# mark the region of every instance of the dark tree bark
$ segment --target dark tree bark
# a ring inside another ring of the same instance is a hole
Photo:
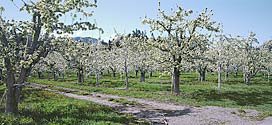
[[[113,71],[113,76],[115,79],[116,75],[116,71]]]
[[[172,80],[172,84],[171,88],[172,90],[172,94],[177,95],[181,94],[180,93],[179,85],[180,83],[179,76],[180,78],[180,72],[178,68],[174,67],[173,66]]]
[[[151,78],[153,76],[152,71],[151,69],[149,72],[149,78]]]
[[[140,82],[145,82],[145,71],[144,70],[140,70]]]
[[[78,78],[78,82],[76,83],[80,84],[84,82],[84,77],[83,72],[84,72],[82,67],[78,68],[77,76]]]
[[[198,71],[199,75],[198,80],[202,82],[206,80],[205,78],[206,74],[206,66],[202,68],[199,68]]]
[[[125,89],[128,89],[129,88],[128,81],[128,73],[126,71],[125,76]]]
[[[116,75],[116,69],[112,67],[109,67],[111,70],[113,74],[112,73],[112,77],[114,77],[115,79]],[[110,70],[109,73],[110,75]]]
[[[135,78],[139,77],[138,76],[138,70],[135,70]]]
[[[229,76],[229,72],[227,70],[225,73],[225,80],[228,80]]]
[[[43,75],[42,77],[42,72],[40,71],[36,72],[38,73],[38,79],[42,79]]]
[[[0,67],[0,80],[3,80],[3,71]]]
[[[14,84],[16,84],[14,73],[11,73],[14,71],[7,71],[7,81],[6,79],[7,86],[6,101],[6,105],[5,112],[8,113],[12,113],[17,114],[18,112],[18,104],[17,100],[18,101],[16,97],[16,93],[18,93],[17,90],[18,92],[18,88],[14,87]]]
[[[5,58],[5,66],[7,69],[7,77],[5,82],[6,82],[7,91],[6,92],[6,103],[5,112],[8,113],[17,114],[18,112],[18,105],[20,98],[20,94],[21,90],[20,86],[16,86],[19,84],[22,84],[26,79],[27,74],[28,76],[29,71],[28,69],[22,68],[18,79],[16,83],[15,76],[15,72],[12,68],[10,60],[7,58]]]

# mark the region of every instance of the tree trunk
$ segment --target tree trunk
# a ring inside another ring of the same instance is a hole
[[[6,113],[10,113],[14,114],[18,113],[18,98],[17,98],[20,91],[19,90],[17,87],[14,87],[14,84],[16,84],[15,77],[15,72],[13,70],[9,59],[5,58],[5,66],[7,69],[6,79],[5,81],[7,89],[6,92],[6,104],[5,111]],[[19,80],[20,78],[22,76],[19,76]]]
[[[238,68],[236,68],[235,75],[236,78],[238,75]]]
[[[128,73],[126,71],[125,77],[126,75],[125,82],[125,86],[126,84],[125,89],[127,89],[129,88],[128,81]]]
[[[113,75],[114,79],[116,76],[116,72],[117,71],[113,70]]]
[[[250,81],[250,74],[248,73],[244,73],[244,81],[246,85],[249,85]]]
[[[225,81],[227,81],[229,76],[229,64],[226,65],[225,74]]]
[[[128,70],[126,60],[125,62],[125,68],[124,66],[125,72],[125,89],[128,89],[129,85],[128,87]]]
[[[205,76],[206,72],[205,68],[203,69],[199,69],[198,71],[199,75],[198,80],[202,82],[205,81]]]
[[[54,81],[57,81],[58,79],[58,74],[55,70],[53,73],[54,79]]]
[[[76,83],[80,84],[84,82],[84,80],[83,69],[82,68],[78,68],[78,74],[77,72],[78,82]]]
[[[123,72],[120,72],[120,80],[124,79],[123,78]]]
[[[96,86],[99,86],[99,71],[96,71]]]
[[[222,67],[220,63],[218,65],[218,89],[222,88],[221,87],[221,80],[222,82],[221,77],[221,69]]]
[[[139,77],[138,76],[138,70],[135,70],[135,78]]]
[[[14,114],[18,113],[18,101],[16,97],[16,94],[18,90],[18,88],[14,87],[15,81],[15,77],[13,73],[7,73],[7,82],[6,80],[7,86],[6,103],[5,112],[8,113],[12,113]],[[8,72],[10,72],[9,70]]]
[[[63,81],[65,80],[64,76],[65,78],[64,71],[61,72],[62,80]]]
[[[175,67],[173,67],[172,78],[172,84],[171,88],[172,90],[172,94],[177,95],[181,94],[180,93],[179,85],[180,83],[179,79],[180,73],[179,69]]]
[[[225,73],[225,81],[227,81],[229,76],[229,74],[228,69]]]
[[[270,82],[270,72],[268,72],[267,76],[268,74],[268,82]]]
[[[38,79],[42,79],[42,72],[40,71],[36,72],[38,73]]]
[[[152,75],[152,70],[150,70],[149,73],[149,78],[151,78],[153,74]]]
[[[3,80],[3,71],[0,67],[0,80]]]
[[[140,71],[140,82],[145,82],[145,71],[141,70]]]
[[[48,70],[47,75],[47,79],[50,80],[50,72]]]

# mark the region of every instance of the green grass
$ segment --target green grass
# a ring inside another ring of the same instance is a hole
[[[63,124],[89,124],[100,125],[111,124],[109,125],[116,124],[137,124],[136,120],[133,116],[119,113],[110,107],[101,105],[94,103],[88,101],[70,98],[57,94],[51,92],[45,91],[39,89],[25,88],[23,91],[21,102],[19,105],[19,115],[8,115],[3,113],[4,110],[2,106],[0,116],[0,123],[3,124]],[[3,84],[0,88],[0,94],[3,94],[4,89],[5,89]]]
[[[224,80],[224,76],[223,79],[222,87],[219,91],[217,88],[217,75],[212,73],[208,73],[206,77],[206,81],[202,82],[197,81],[197,73],[182,73],[181,76],[181,87],[180,85],[181,95],[179,96],[174,96],[170,94],[171,88],[170,84],[171,80],[169,75],[164,75],[160,77],[158,72],[155,72],[151,78],[146,77],[146,82],[140,83],[139,78],[135,78],[135,74],[131,73],[129,80],[129,90],[124,90],[119,88],[124,87],[124,79],[120,79],[120,77],[112,78],[109,74],[105,74],[101,76],[100,83],[99,87],[94,87],[95,81],[94,75],[90,78],[86,79],[84,83],[80,85],[76,84],[76,79],[75,75],[71,75],[73,76],[65,79],[65,81],[50,81],[46,79],[42,79],[30,78],[29,81],[42,84],[59,86],[84,90],[92,92],[98,92],[123,96],[127,96],[139,98],[143,98],[161,101],[161,102],[181,104],[186,104],[198,106],[202,105],[207,105],[227,107],[233,107],[245,109],[255,109],[260,111],[267,112],[265,114],[271,115],[272,109],[272,84],[267,82],[267,79],[260,74],[256,77],[251,80],[251,85],[246,85],[243,83],[242,74],[238,74],[238,76],[233,75],[235,74],[230,74],[228,80]]]

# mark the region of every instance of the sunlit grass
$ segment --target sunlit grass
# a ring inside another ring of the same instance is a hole
[[[208,73],[206,77],[206,81],[202,82],[197,81],[198,74],[194,72],[192,73],[181,73],[181,87],[180,85],[181,95],[179,96],[175,96],[171,95],[171,86],[170,84],[171,80],[169,75],[165,75],[161,76],[158,72],[154,72],[153,77],[149,78],[147,73],[146,76],[146,82],[139,82],[139,78],[135,78],[135,74],[130,72],[129,85],[129,90],[119,89],[124,87],[124,78],[121,80],[118,74],[116,78],[111,77],[110,74],[105,74],[101,76],[100,82],[100,86],[95,87],[95,80],[94,75],[86,79],[84,83],[80,85],[76,84],[76,77],[74,73],[71,77],[66,78],[65,81],[57,81],[42,79],[30,78],[29,81],[43,84],[67,87],[68,88],[74,88],[88,91],[93,92],[98,92],[123,96],[128,96],[132,97],[150,99],[159,101],[169,103],[169,102],[177,104],[194,105],[196,106],[201,105],[209,105],[227,107],[247,108],[256,109],[262,111],[267,111],[272,112],[272,88],[271,83],[268,83],[266,78],[263,78],[262,75],[259,75],[251,81],[251,85],[245,85],[242,80],[242,74],[238,74],[236,77],[235,74],[231,74],[227,80],[224,80],[224,75],[223,78],[222,88],[219,90],[217,87],[217,77],[216,73]]]
[[[113,124],[137,124],[136,119],[132,116],[119,113],[110,107],[94,103],[88,101],[70,98],[57,94],[56,94],[38,89],[25,88],[23,92],[19,106],[19,115],[9,115],[2,113],[4,112],[0,113],[0,123],[5,124],[94,124],[98,125]],[[0,94],[2,94],[4,89],[3,84],[0,88]],[[3,111],[3,108],[0,110]]]

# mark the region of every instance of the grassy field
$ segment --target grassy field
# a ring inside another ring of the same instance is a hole
[[[0,122],[2,125],[9,124],[19,125],[20,124],[68,124],[74,125],[75,124],[89,124],[100,125],[111,124],[109,125],[116,124],[137,124],[136,120],[133,116],[122,114],[117,112],[113,109],[109,107],[86,101],[70,98],[64,96],[41,90],[29,88],[25,88],[23,92],[22,99],[19,106],[19,115],[8,115],[3,113],[4,109],[2,106],[0,116]],[[4,89],[4,85],[0,85],[0,94],[3,94]]]
[[[271,82],[267,82],[267,78],[264,78],[261,74],[251,80],[251,85],[245,85],[243,82],[241,73],[237,77],[233,74],[230,75],[228,80],[223,80],[222,87],[219,91],[217,88],[217,75],[209,73],[207,74],[206,81],[202,82],[197,81],[197,73],[181,73],[181,87],[180,85],[181,92],[181,96],[175,96],[171,95],[170,76],[168,75],[160,76],[159,78],[159,73],[153,73],[153,77],[150,78],[146,77],[146,82],[140,83],[138,78],[134,78],[135,74],[131,73],[129,80],[129,91],[127,90],[119,89],[124,87],[124,79],[120,79],[120,77],[112,78],[109,74],[105,74],[101,76],[100,83],[100,87],[95,87],[95,79],[93,75],[91,78],[86,79],[84,83],[80,85],[76,84],[76,76],[65,78],[65,81],[56,81],[45,79],[38,79],[34,76],[29,79],[30,82],[40,83],[42,84],[59,86],[71,88],[75,88],[89,91],[94,92],[98,92],[123,96],[127,96],[139,98],[143,98],[155,100],[168,103],[182,104],[187,105],[202,106],[206,105],[213,106],[232,107],[244,109],[254,109],[265,112],[266,115],[271,115],[272,109],[272,86]]]

